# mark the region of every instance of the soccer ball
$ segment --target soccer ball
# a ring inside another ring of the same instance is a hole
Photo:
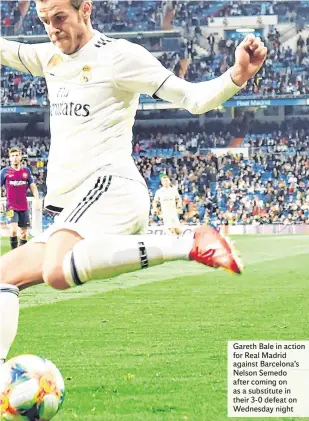
[[[61,374],[55,365],[47,359],[32,355],[22,355],[10,360],[0,367],[0,421],[49,421],[54,417],[61,407],[64,400],[64,382]]]

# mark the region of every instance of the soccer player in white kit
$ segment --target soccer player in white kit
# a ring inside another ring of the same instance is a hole
[[[179,213],[182,208],[182,200],[176,187],[171,185],[170,178],[166,175],[162,175],[160,180],[162,185],[163,186],[156,191],[153,201],[153,209],[156,214],[163,220],[164,228],[168,230],[173,234],[177,235],[181,234],[181,225],[179,219]]]
[[[178,259],[191,259],[212,267],[222,267],[237,273],[242,272],[232,248],[218,232],[209,227],[197,230],[193,240],[171,236],[167,239],[143,234],[148,222],[150,204],[148,190],[131,157],[132,128],[141,93],[161,98],[195,114],[203,113],[220,105],[239,91],[246,81],[257,73],[266,58],[267,50],[259,39],[250,34],[238,47],[235,54],[235,65],[219,78],[210,81],[193,84],[178,78],[163,66],[144,48],[122,39],[111,39],[93,29],[91,23],[92,4],[90,0],[38,0],[36,4],[38,16],[43,23],[51,42],[31,45],[1,39],[1,63],[14,69],[45,77],[49,91],[51,142],[48,166],[46,207],[60,213],[55,223],[41,235],[22,247],[1,256],[0,317],[0,361],[5,359],[17,332],[19,308],[18,294],[20,289],[43,282],[60,290],[82,284],[92,279],[101,279]]]

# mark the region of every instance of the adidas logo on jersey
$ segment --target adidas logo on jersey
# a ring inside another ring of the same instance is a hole
[[[112,40],[100,38],[94,45],[95,45],[95,47],[99,48],[106,45],[111,42],[112,42]]]

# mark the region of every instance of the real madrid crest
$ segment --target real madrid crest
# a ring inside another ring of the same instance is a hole
[[[84,65],[82,69],[81,78],[81,82],[85,83],[89,82],[92,78],[92,74],[91,67],[88,65]]]

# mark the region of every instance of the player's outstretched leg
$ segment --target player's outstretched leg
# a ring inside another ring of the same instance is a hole
[[[59,251],[59,244],[65,243],[66,231],[61,230],[53,234],[48,241],[43,276],[45,282],[55,288],[62,289],[80,285],[93,279],[103,279],[161,264],[167,261],[178,260],[193,260],[214,268],[221,267],[235,273],[241,273],[241,265],[232,247],[226,239],[210,226],[197,228],[193,239],[187,236],[180,238],[169,236],[161,237],[153,235],[104,235],[99,238],[91,238],[80,241],[61,258]]]
[[[189,253],[193,242],[192,238],[183,238],[179,239],[172,236],[160,237],[153,235],[108,235],[104,234],[95,238],[88,238],[78,242],[72,249],[65,254],[61,253],[59,249],[60,245],[66,243],[67,230],[59,230],[50,237],[47,243],[46,256],[43,271],[43,278],[46,283],[58,289],[65,289],[73,286],[80,285],[93,279],[100,279],[107,278],[161,264],[167,261],[183,259],[188,260]]]
[[[211,267],[221,267],[236,273],[241,273],[241,266],[233,249],[226,239],[213,228],[209,227],[200,227],[195,231],[194,239],[187,237],[178,238],[171,236],[161,237],[153,235],[105,235],[98,239],[82,239],[76,232],[63,229],[56,232],[51,236],[47,243],[29,243],[2,256],[0,260],[1,281],[0,290],[0,362],[5,359],[16,335],[18,322],[19,306],[18,294],[19,290],[39,283],[44,279],[47,284],[59,289],[63,289],[82,284],[92,279],[108,278],[113,276],[138,270],[173,260],[193,260]]]

